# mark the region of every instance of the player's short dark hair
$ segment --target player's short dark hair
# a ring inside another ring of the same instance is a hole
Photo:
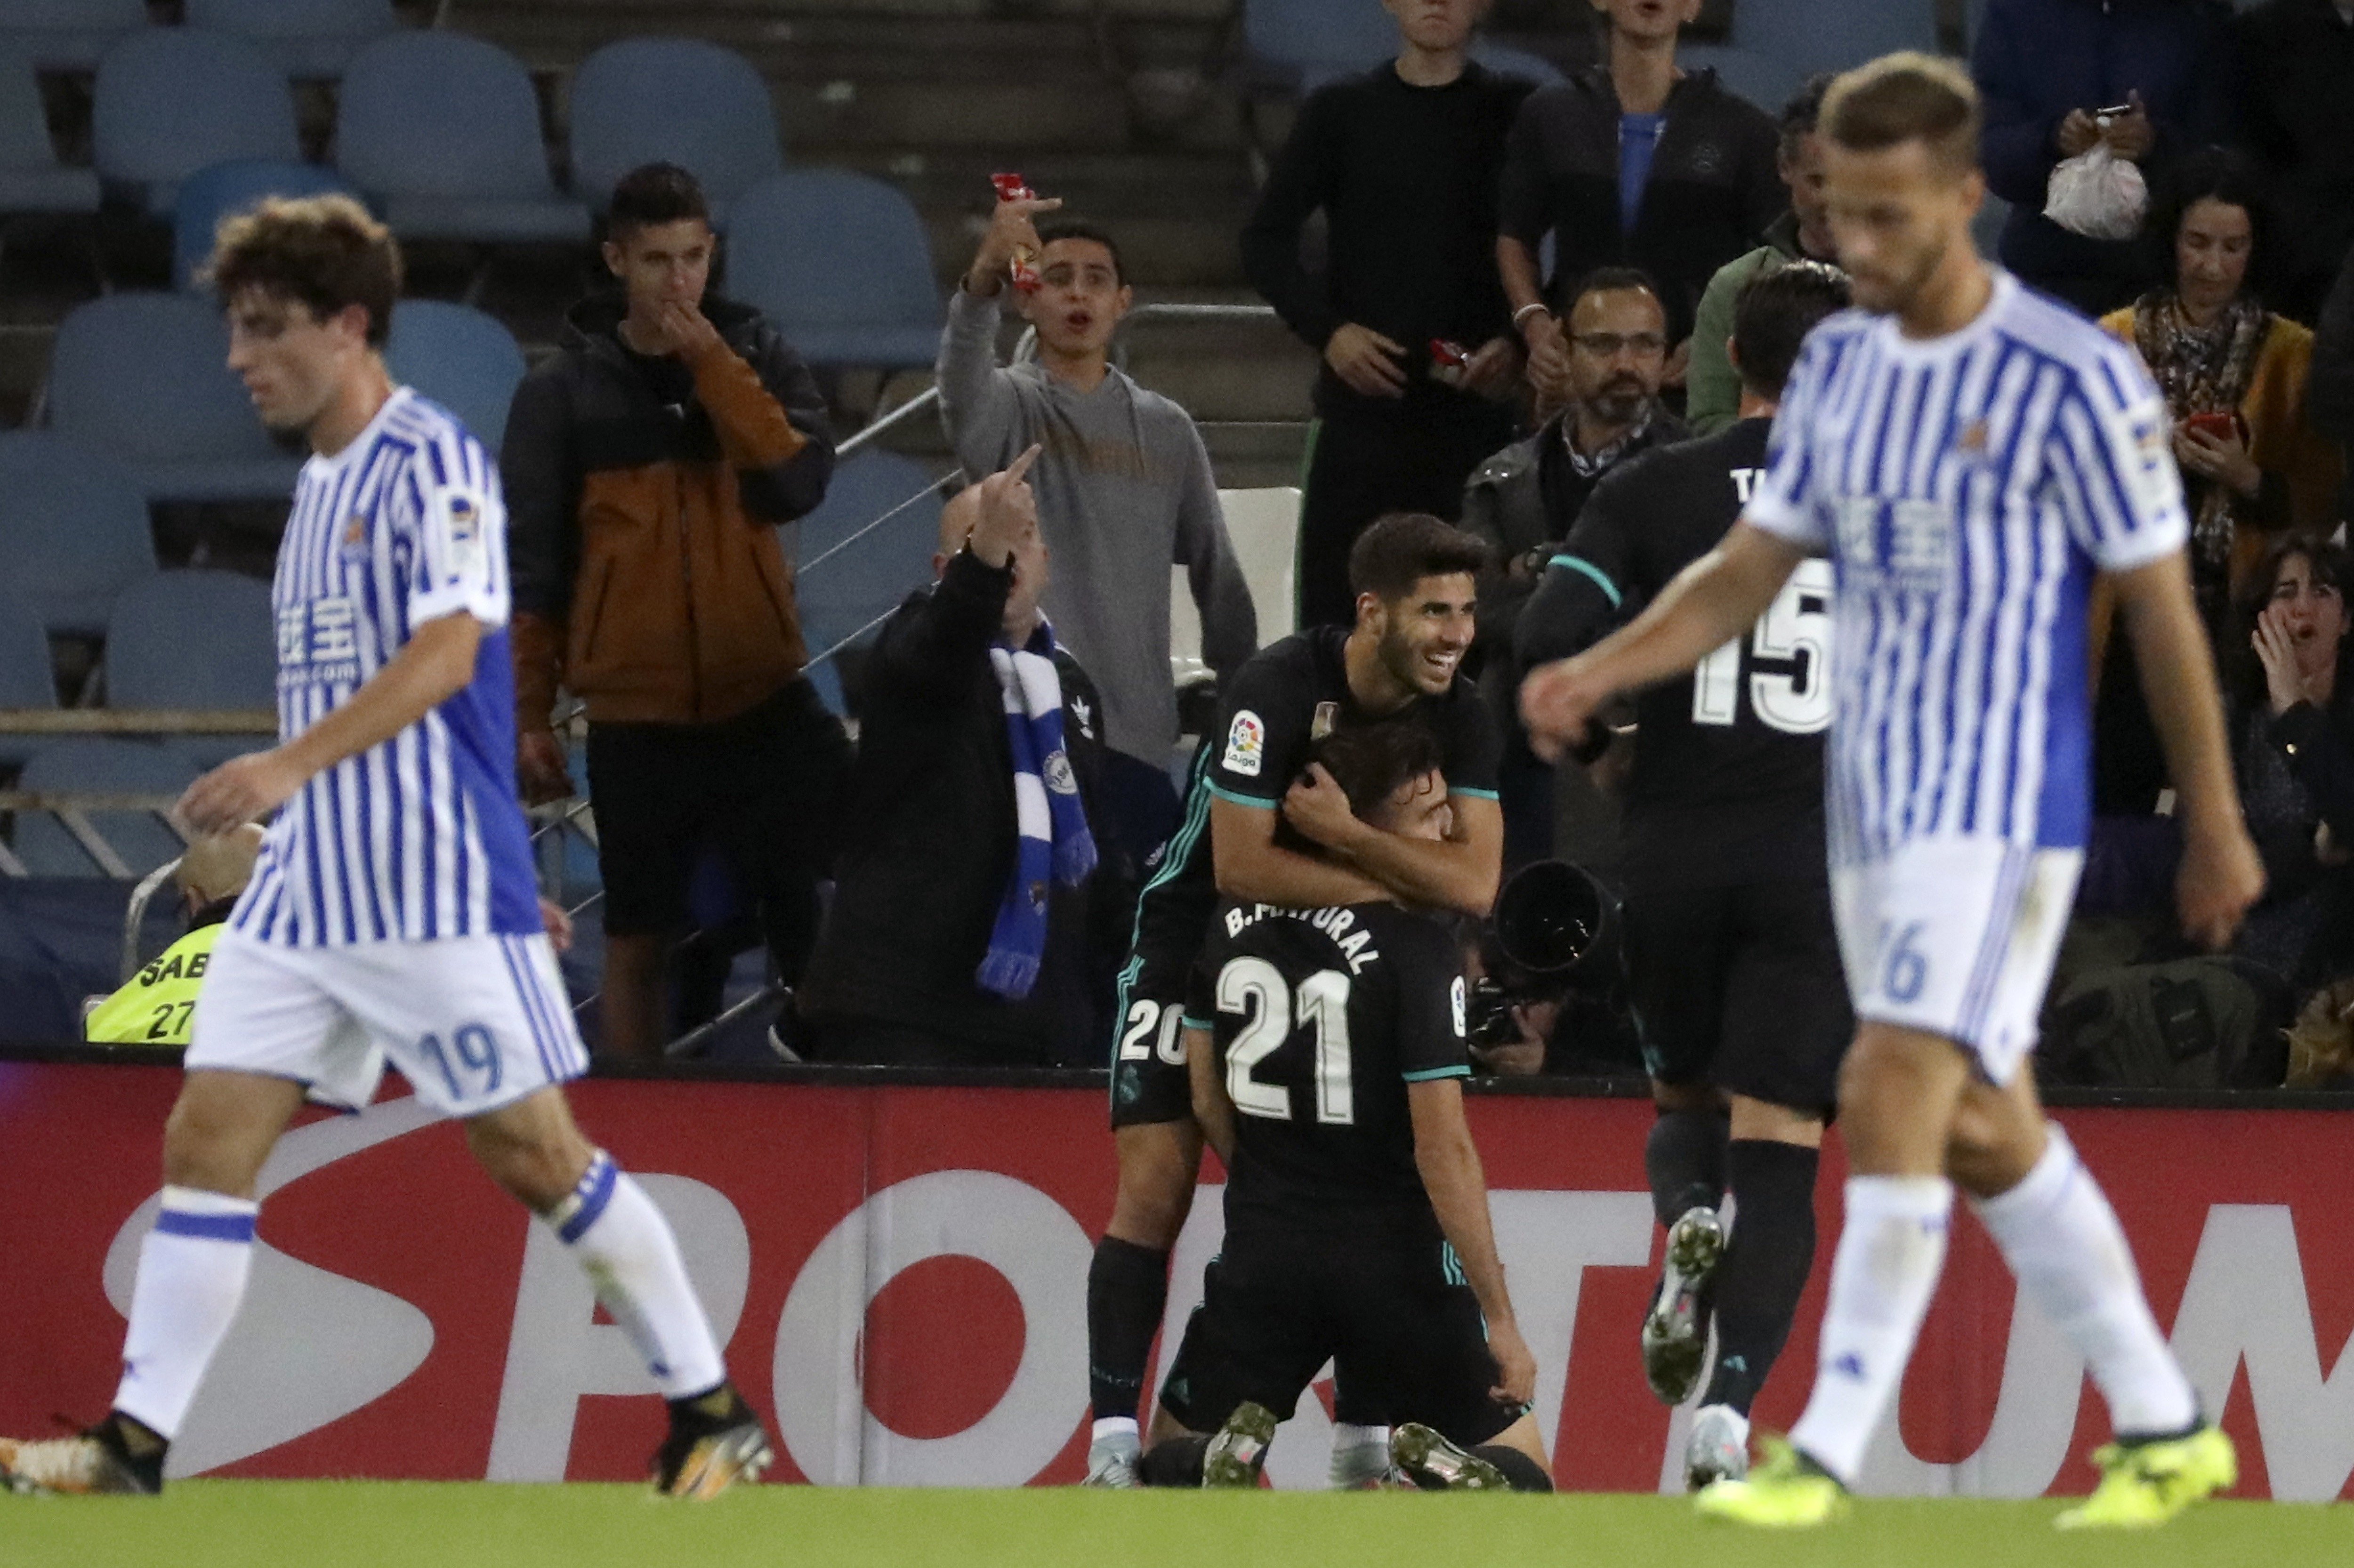
[[[1376,811],[1405,784],[1443,768],[1444,755],[1437,738],[1423,725],[1394,720],[1333,730],[1310,748],[1309,760],[1322,765],[1347,796],[1352,812],[1363,821]]]
[[[1371,593],[1386,602],[1410,595],[1417,583],[1427,577],[1480,573],[1487,565],[1487,551],[1481,540],[1426,513],[1391,513],[1377,519],[1361,533],[1351,550],[1347,567],[1352,594]]]
[[[1779,398],[1808,334],[1824,318],[1849,306],[1851,292],[1846,275],[1829,265],[1811,260],[1797,260],[1755,274],[1736,292],[1733,344],[1741,382],[1756,396]]]
[[[675,164],[656,161],[631,170],[615,184],[608,209],[607,237],[619,245],[638,229],[693,219],[710,223],[709,203],[701,184],[690,171]]]
[[[1595,268],[1579,278],[1564,300],[1564,320],[1586,297],[1593,294],[1625,291],[1648,292],[1665,313],[1665,296],[1656,280],[1643,269],[1619,264],[1609,264]]]
[[[1800,89],[1783,107],[1778,119],[1778,146],[1785,155],[1794,154],[1800,140],[1819,130],[1824,99],[1836,77],[1834,72],[1822,72],[1810,77]]]
[[[2144,225],[2143,237],[2155,272],[2171,286],[2178,279],[2176,248],[2182,222],[2190,208],[2202,200],[2241,207],[2246,212],[2252,233],[2245,290],[2260,293],[2259,280],[2271,262],[2272,197],[2264,171],[2246,154],[2221,145],[2208,145],[2187,154],[2158,182]]]
[[[249,289],[300,303],[322,322],[355,304],[368,312],[367,344],[380,350],[387,337],[393,306],[401,290],[403,267],[399,249],[390,231],[348,195],[331,194],[301,198],[270,197],[223,220],[217,230],[216,246],[205,273],[224,308]]]
[[[1821,108],[1821,126],[1831,141],[1852,152],[1873,153],[1918,141],[1952,173],[1963,174],[1978,167],[1982,110],[1978,88],[1959,64],[1910,49],[1884,56],[1839,76],[1829,87]]]
[[[1059,240],[1082,240],[1099,244],[1108,251],[1111,261],[1116,283],[1125,285],[1127,281],[1123,259],[1118,243],[1108,232],[1095,224],[1080,219],[1064,219],[1036,226],[1035,231],[1042,249]]]

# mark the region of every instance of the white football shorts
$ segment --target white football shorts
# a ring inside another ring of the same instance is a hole
[[[295,1080],[323,1103],[355,1109],[372,1100],[387,1061],[408,1078],[419,1097],[443,1116],[465,1119],[517,1101],[542,1088],[579,1076],[588,1065],[550,944],[544,933],[302,948],[269,943],[230,930],[220,937],[196,1001],[185,1068],[250,1073]]]
[[[2036,848],[1985,839],[1937,838],[1904,842],[1884,858],[1832,865],[1833,901],[1842,959],[1856,1016],[1945,1036],[1971,1050],[1989,1082],[2009,1084],[2036,1043],[2038,1017],[2071,911],[2084,855],[2080,850]]]

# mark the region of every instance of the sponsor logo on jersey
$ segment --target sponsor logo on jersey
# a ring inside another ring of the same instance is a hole
[[[1230,726],[1222,765],[1228,772],[1255,779],[1261,773],[1265,743],[1264,724],[1256,714],[1246,709],[1236,713]]]
[[[1317,703],[1310,733],[1311,742],[1320,741],[1331,735],[1336,726],[1339,704],[1333,700]]]

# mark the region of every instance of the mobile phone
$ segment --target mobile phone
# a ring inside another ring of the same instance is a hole
[[[2133,106],[2130,102],[2094,110],[2093,113],[2094,119],[2102,121],[2124,117],[2133,113]]]
[[[2218,440],[2242,439],[2240,416],[2234,411],[2220,410],[2202,412],[2191,415],[2183,421],[2185,428]]]

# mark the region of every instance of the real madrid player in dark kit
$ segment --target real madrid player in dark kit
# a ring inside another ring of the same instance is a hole
[[[1421,1487],[1551,1490],[1541,1437],[1529,1410],[1535,1364],[1517,1329],[1495,1247],[1481,1168],[1465,1120],[1460,1083],[1469,1073],[1460,948],[1450,927],[1393,896],[1313,910],[1222,901],[1192,978],[1184,1033],[1195,1112],[1228,1169],[1224,1243],[1166,1381],[1143,1477],[1151,1485],[1254,1486],[1278,1425],[1329,1357],[1360,1407],[1395,1427],[1391,1447],[1399,1469]],[[1394,722],[1336,731],[1316,747],[1322,777],[1369,830],[1435,842],[1448,832],[1451,809],[1437,738],[1421,726]]]
[[[1263,650],[1233,677],[1217,722],[1197,756],[1184,816],[1141,895],[1132,958],[1119,978],[1111,1114],[1121,1172],[1115,1210],[1088,1279],[1090,1385],[1095,1421],[1088,1484],[1132,1486],[1146,1360],[1165,1306],[1168,1257],[1190,1207],[1203,1143],[1191,1107],[1179,1030],[1187,981],[1218,896],[1309,909],[1402,896],[1419,906],[1483,916],[1493,900],[1500,870],[1501,820],[1495,795],[1496,735],[1483,704],[1456,675],[1473,638],[1474,583],[1485,555],[1479,542],[1431,516],[1402,513],[1379,519],[1359,536],[1349,559],[1358,613],[1354,628],[1313,627]],[[1302,781],[1310,745],[1329,733],[1381,718],[1416,724],[1439,737],[1451,806],[1449,833],[1439,841],[1410,841],[1366,826],[1331,781]],[[1347,1478],[1344,1451],[1361,1449],[1377,1472],[1387,1464],[1381,1434],[1361,1432],[1344,1389],[1335,1478]]]
[[[1746,1471],[1749,1408],[1787,1338],[1815,1246],[1813,1192],[1823,1124],[1836,1101],[1838,1067],[1852,1032],[1825,865],[1822,735],[1829,721],[1829,566],[1818,556],[1802,564],[1748,636],[1725,644],[1691,673],[1650,687],[1638,699],[1634,764],[1626,793],[1625,955],[1659,1116],[1646,1149],[1647,1173],[1668,1243],[1665,1269],[1640,1335],[1648,1379],[1663,1402],[1681,1404],[1702,1372],[1712,1308],[1719,1343],[1714,1373],[1688,1439],[1685,1472],[1691,1486]],[[1520,657],[1539,663],[1579,652],[1635,613],[1723,537],[1762,476],[1774,408],[1808,331],[1847,303],[1847,284],[1832,268],[1800,262],[1753,279],[1739,296],[1731,353],[1742,380],[1741,420],[1720,435],[1649,452],[1604,481],[1554,560],[1517,628]],[[1738,1205],[1730,1244],[1719,1213],[1729,1187]]]

